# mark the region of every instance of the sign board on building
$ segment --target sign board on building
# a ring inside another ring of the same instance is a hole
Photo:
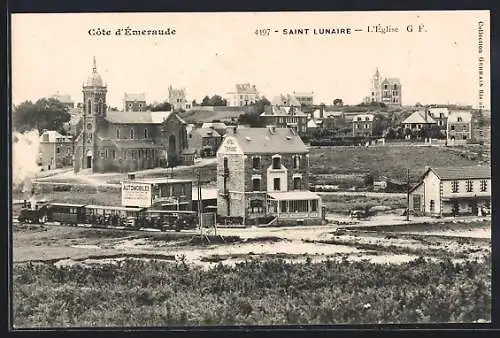
[[[129,182],[122,182],[122,206],[142,207],[147,208],[151,207],[152,202],[152,198],[151,185],[147,183]]]

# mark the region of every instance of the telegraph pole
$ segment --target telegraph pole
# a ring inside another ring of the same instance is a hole
[[[202,216],[201,209],[202,205],[201,198],[201,170],[199,170],[197,174],[197,179],[198,179],[197,183],[198,201],[197,206],[198,220],[200,231],[200,235],[203,236],[203,231]]]
[[[407,168],[407,207],[406,220],[408,221],[410,220],[409,216],[410,218],[410,170],[411,169]]]

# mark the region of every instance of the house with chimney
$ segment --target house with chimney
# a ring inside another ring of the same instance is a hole
[[[427,110],[420,110],[414,112],[401,123],[404,129],[408,129],[413,132],[414,131],[427,130],[434,126],[437,126],[437,121],[432,117],[431,113]]]
[[[372,136],[373,132],[373,128],[374,116],[373,114],[358,114],[353,117],[352,122],[352,134],[354,137],[367,136]]]
[[[323,216],[321,199],[319,195],[309,191],[309,155],[308,150],[298,134],[294,129],[271,126],[266,128],[235,128],[227,133],[217,153],[217,186],[218,190],[217,205],[218,215],[225,218],[236,219],[244,224],[267,223],[271,221],[283,224],[317,224],[322,222]]]
[[[422,176],[420,182],[410,190],[409,209],[425,215],[436,216],[482,215],[485,211],[491,208],[491,198],[492,194],[491,177],[491,167],[487,166],[479,166],[457,167],[452,166],[450,167],[428,167]]]
[[[137,112],[138,111],[142,111],[146,110],[146,94],[144,93],[126,93],[124,94],[123,103],[123,111],[133,111]]]
[[[447,143],[448,145],[461,144],[465,143],[472,138],[472,115],[470,111],[451,111],[447,119],[446,127]]]
[[[72,136],[65,136],[56,131],[50,130],[44,130],[39,140],[39,149],[38,164],[45,170],[52,170],[57,168],[70,167],[73,165],[73,141]]]
[[[215,130],[211,128],[194,128],[188,135],[188,140],[189,148],[194,149],[200,157],[211,157],[215,156],[218,149],[222,140],[222,136]]]

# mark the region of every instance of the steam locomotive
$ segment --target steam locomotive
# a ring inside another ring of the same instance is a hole
[[[192,211],[168,210],[157,210],[148,208],[107,206],[64,203],[42,203],[38,204],[31,202],[24,201],[23,206],[17,219],[21,223],[44,224],[50,222],[56,222],[62,225],[76,226],[81,224],[99,228],[118,227],[132,229],[148,228],[164,231],[169,230],[196,229],[198,226],[198,220],[196,212]]]

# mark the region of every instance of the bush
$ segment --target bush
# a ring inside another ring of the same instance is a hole
[[[484,261],[471,261],[454,264],[451,260],[429,261],[422,258],[400,265],[382,265],[365,262],[327,261],[320,263],[288,263],[282,260],[247,260],[232,267],[219,263],[204,271],[201,267],[187,265],[183,260],[168,262],[129,260],[107,265],[57,267],[50,264],[15,264],[13,273],[14,323],[16,327],[73,326],[143,326],[221,324],[251,324],[270,325],[275,324],[404,323],[474,321],[481,319],[490,320],[491,296],[491,257],[486,257]],[[221,259],[214,256],[213,262]]]

